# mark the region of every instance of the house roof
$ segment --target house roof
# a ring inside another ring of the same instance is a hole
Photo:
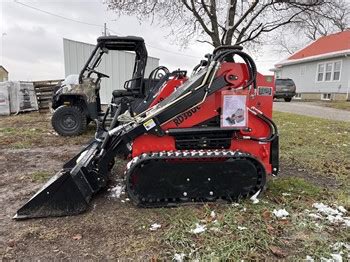
[[[319,55],[346,50],[350,50],[350,30],[342,32],[333,34],[326,36],[321,37],[311,44],[299,51],[295,53],[286,60],[299,59]]]
[[[345,31],[337,33],[326,36],[321,37],[315,41],[308,45],[302,49],[296,52],[286,59],[278,63],[277,63],[276,67],[282,66],[284,65],[297,63],[328,58],[339,56],[347,54],[350,54],[350,30]]]
[[[1,68],[8,73],[8,72],[1,64],[0,67]]]

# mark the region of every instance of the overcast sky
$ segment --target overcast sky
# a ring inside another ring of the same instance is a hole
[[[35,1],[17,0],[22,3],[61,16],[91,24],[89,25],[71,21],[38,11],[20,4],[12,0],[0,0],[1,4],[1,31],[0,62],[10,73],[9,80],[32,80],[59,79],[64,77],[63,44],[63,38],[71,39],[94,44],[97,37],[101,35],[104,22],[112,30],[110,34],[129,35],[137,35],[145,39],[149,55],[160,58],[160,65],[164,65],[173,70],[179,68],[188,70],[193,68],[205,54],[211,52],[212,48],[208,44],[195,42],[186,49],[182,50],[179,46],[174,45],[166,36],[168,32],[155,23],[151,24],[147,22],[140,24],[136,18],[125,16],[119,17],[111,11],[107,11],[107,6],[99,0],[72,1],[64,0],[49,1],[45,0]],[[260,56],[255,57],[259,72],[272,74],[268,70],[285,56],[269,51],[269,47],[262,47]]]

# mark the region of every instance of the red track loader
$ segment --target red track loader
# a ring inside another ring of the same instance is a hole
[[[15,218],[20,219],[36,217],[63,216],[81,213],[87,209],[92,196],[107,185],[115,157],[126,157],[130,160],[125,169],[126,191],[134,203],[141,207],[157,207],[172,206],[187,202],[197,202],[221,200],[232,201],[257,194],[263,190],[267,175],[278,175],[278,130],[272,119],[273,82],[266,82],[264,77],[258,73],[254,61],[239,46],[222,46],[215,49],[212,55],[208,56],[208,60],[201,63],[189,79],[176,88],[173,81],[178,81],[179,75],[171,76],[150,99],[148,108],[140,112],[127,111],[121,115],[116,115],[109,130],[99,132],[93,142],[63,166],[62,170],[53,177],[22,207],[18,210]],[[238,57],[242,58],[242,63],[236,62]]]

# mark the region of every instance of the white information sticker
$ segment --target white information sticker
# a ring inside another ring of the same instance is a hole
[[[147,121],[143,124],[145,128],[147,131],[151,129],[156,126],[156,125],[153,119],[151,119]]]
[[[224,127],[246,127],[247,125],[247,117],[246,100],[246,96],[244,95],[223,95],[223,106],[222,111],[221,126]]]

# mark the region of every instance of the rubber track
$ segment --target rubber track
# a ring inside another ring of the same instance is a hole
[[[139,199],[138,194],[131,189],[131,179],[134,169],[139,165],[146,161],[153,160],[186,160],[196,159],[197,160],[207,160],[205,159],[215,160],[215,158],[226,160],[234,158],[235,159],[240,159],[255,162],[255,165],[260,172],[258,179],[259,183],[247,195],[243,195],[239,198],[245,198],[253,195],[264,188],[266,180],[266,173],[264,168],[260,161],[250,154],[238,151],[222,150],[192,150],[190,151],[187,150],[183,151],[168,151],[149,153],[143,153],[142,155],[135,157],[127,164],[127,168],[124,174],[126,178],[126,189],[129,196],[135,204],[141,207],[157,207],[176,206],[188,202],[196,202],[196,198],[189,201],[185,201],[179,198],[171,198],[171,196],[166,199],[158,199],[154,201],[147,199]],[[223,199],[227,201],[233,201],[226,199],[225,195],[221,197],[208,197],[205,201],[214,201],[219,199]]]

